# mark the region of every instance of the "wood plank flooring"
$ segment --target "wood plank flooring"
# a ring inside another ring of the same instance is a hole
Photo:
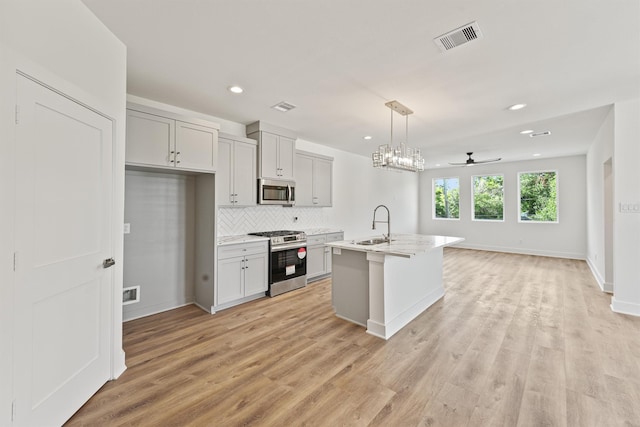
[[[600,292],[586,264],[581,261],[446,248],[444,262],[445,297],[386,342],[365,333],[365,329],[335,317],[331,308],[330,279],[316,282],[303,289],[272,298],[266,298],[210,315],[191,305],[124,324],[124,347],[128,369],[118,380],[108,383],[68,422],[68,426],[246,426],[600,426],[640,426],[640,319],[613,313],[609,308],[610,296]]]

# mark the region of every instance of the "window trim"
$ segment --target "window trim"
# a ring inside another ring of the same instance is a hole
[[[505,199],[504,195],[505,185],[505,173],[485,173],[487,174],[473,175],[471,177],[471,220],[479,222],[504,223],[505,221]],[[475,187],[474,182],[476,177],[487,177],[489,176],[498,176],[502,177],[503,184],[502,187],[502,219],[475,219]]]
[[[558,224],[560,217],[560,202],[559,204],[560,197],[559,174],[557,169],[546,169],[544,170],[522,171],[517,173],[517,219],[518,223],[535,224]],[[521,183],[520,178],[522,174],[547,173],[550,172],[555,173],[556,187],[556,221],[550,221],[528,220],[525,221],[521,219],[522,215],[521,210]]]
[[[436,217],[436,209],[435,186],[435,181],[441,179],[443,180],[454,179],[454,178],[458,180],[458,190],[460,191],[460,176],[448,176],[446,177],[440,177],[432,178],[432,187],[431,185],[432,193],[432,201],[431,205],[432,209],[432,219],[435,220],[456,221],[460,221],[460,200],[458,200],[458,211],[459,215],[458,218],[452,218]]]

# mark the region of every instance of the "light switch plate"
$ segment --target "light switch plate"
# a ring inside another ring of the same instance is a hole
[[[640,213],[640,203],[620,203],[619,205],[619,209],[621,213]]]

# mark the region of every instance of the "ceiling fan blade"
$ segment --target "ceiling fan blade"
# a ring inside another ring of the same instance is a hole
[[[499,161],[502,159],[500,158],[493,158],[495,159],[490,159],[478,161],[476,161],[473,163],[479,164],[483,163],[487,163]]]
[[[452,162],[447,163],[450,165],[461,166],[467,165],[467,163],[466,162],[458,163]]]

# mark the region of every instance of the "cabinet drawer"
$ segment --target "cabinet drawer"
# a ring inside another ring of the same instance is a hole
[[[263,242],[258,242],[242,244],[223,246],[218,248],[218,259],[224,259],[242,256],[257,254],[268,253],[268,241],[261,241]]]
[[[341,232],[337,233],[331,233],[326,235],[326,242],[329,243],[331,242],[344,240],[344,234]]]
[[[325,244],[326,242],[326,237],[325,233],[320,235],[316,235],[308,236],[307,239],[307,246],[309,246],[321,244]]]

